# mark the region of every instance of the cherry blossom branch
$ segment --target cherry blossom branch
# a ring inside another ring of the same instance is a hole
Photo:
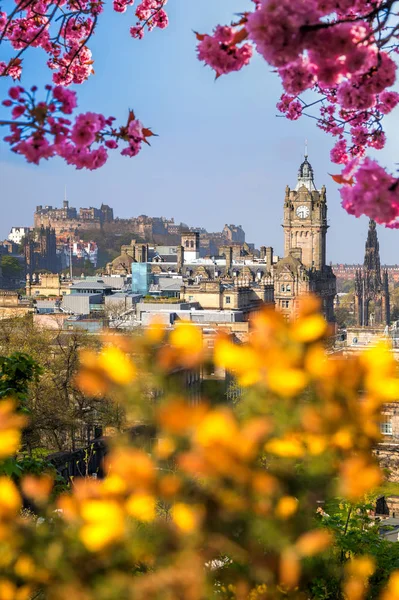
[[[9,98],[2,102],[4,106],[12,109],[12,120],[1,120],[0,125],[10,127],[10,134],[3,139],[10,145],[13,152],[23,155],[27,161],[39,164],[40,160],[60,155],[67,163],[79,168],[96,169],[104,165],[108,157],[108,150],[118,148],[120,143],[126,143],[121,152],[122,156],[136,156],[140,150],[143,142],[148,144],[148,138],[154,135],[150,129],[144,128],[131,110],[127,123],[118,129],[113,126],[114,117],[105,118],[102,114],[88,113],[77,115],[73,123],[62,115],[70,115],[76,107],[76,93],[59,86],[53,87],[47,86],[47,101],[35,102],[36,87],[32,88],[30,92],[19,86],[9,89]],[[27,121],[18,120],[23,114],[27,117]]]

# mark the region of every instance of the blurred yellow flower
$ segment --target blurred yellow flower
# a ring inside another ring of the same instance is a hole
[[[382,482],[382,474],[380,469],[377,464],[370,462],[370,459],[363,456],[355,456],[345,460],[341,468],[340,481],[340,490],[343,495],[350,500],[357,500],[363,496],[368,492],[376,488]]]
[[[296,437],[288,436],[284,438],[275,438],[268,441],[265,445],[265,449],[266,451],[281,457],[294,458],[298,458],[304,456],[305,450],[303,445]]]
[[[17,576],[26,579],[30,579],[34,577],[35,572],[36,568],[34,563],[31,557],[27,555],[21,555],[17,560],[14,566],[14,570]]]
[[[83,502],[80,510],[82,518],[85,522],[79,531],[79,535],[81,540],[88,550],[95,552],[101,550],[110,544],[120,540],[124,533],[124,514],[120,505],[116,501],[94,499],[96,500],[87,500]]]
[[[328,330],[328,325],[324,318],[321,314],[312,314],[312,315],[300,318],[293,324],[291,332],[294,340],[303,343],[310,343],[319,340],[324,337],[324,336]]]
[[[9,429],[0,431],[0,459],[11,455],[18,451],[20,445],[21,439],[21,432],[16,429]]]
[[[13,455],[19,449],[21,438],[21,429],[26,423],[26,418],[23,416],[15,413],[15,403],[10,400],[2,399],[0,403],[0,459]]]
[[[324,529],[318,529],[304,533],[297,541],[296,548],[300,555],[305,556],[313,556],[326,550],[332,544],[333,538],[331,533]]]
[[[155,510],[156,506],[155,497],[146,494],[138,493],[130,496],[126,503],[126,509],[128,514],[141,521],[146,522],[154,521],[156,514]]]
[[[207,413],[196,429],[194,438],[196,442],[203,446],[209,446],[217,443],[231,445],[236,443],[235,437],[238,435],[238,427],[235,419],[231,411],[226,408],[220,408]]]
[[[197,506],[193,506],[183,503],[177,503],[172,506],[171,513],[172,519],[176,526],[184,533],[191,533],[198,529],[202,518],[202,507]]]
[[[30,475],[25,476],[22,480],[21,485],[23,493],[28,497],[33,499],[38,502],[43,502],[48,499],[53,487],[54,482],[52,477],[48,474],[44,474],[39,477],[34,476]]]
[[[109,379],[120,385],[125,385],[131,383],[135,378],[137,374],[136,368],[126,353],[115,346],[110,346],[103,349],[99,355],[97,360],[97,364],[100,369],[102,369]]]
[[[273,367],[268,370],[267,377],[267,382],[269,389],[278,395],[285,397],[292,397],[303,391],[307,384],[308,380],[306,374],[303,370],[291,368],[285,368],[282,366],[281,368],[277,367]]]
[[[301,571],[301,567],[299,558],[297,553],[294,548],[289,548],[284,549],[282,553],[280,558],[279,571],[279,576],[280,584],[285,587],[290,588],[294,588],[298,583],[300,577]]]
[[[298,500],[291,496],[284,496],[279,499],[275,511],[276,516],[281,519],[285,520],[290,518],[291,516],[295,514],[298,508]]]
[[[399,570],[396,570],[391,574],[386,587],[381,596],[381,600],[399,600]]]
[[[7,518],[14,517],[21,507],[21,498],[17,489],[14,483],[7,476],[2,476],[0,479],[0,518]]]
[[[376,567],[375,560],[374,558],[370,556],[365,555],[354,557],[348,561],[345,567],[348,575],[358,577],[362,579],[367,579],[371,577],[375,571]]]
[[[200,328],[189,322],[179,322],[171,333],[169,338],[172,345],[180,350],[184,351],[197,353],[201,351],[203,347],[202,332]]]

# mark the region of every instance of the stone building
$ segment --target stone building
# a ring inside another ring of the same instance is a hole
[[[121,254],[112,261],[106,265],[106,273],[109,275],[124,275],[131,274],[131,269],[132,263],[143,263],[148,261],[148,244],[142,244],[133,239],[130,244],[121,246]]]
[[[334,322],[334,298],[336,294],[336,279],[330,266],[326,265],[327,202],[325,185],[319,190],[315,187],[313,170],[306,154],[304,160],[300,166],[295,189],[286,188],[284,203],[284,218],[283,222],[284,236],[284,257],[273,267],[274,293],[276,308],[289,318],[295,318],[296,314],[298,297],[305,294],[313,293],[321,297],[324,316],[330,322]]]
[[[42,270],[46,270],[56,274],[57,270],[56,237],[54,228],[40,226],[39,233],[29,233],[24,239],[24,252],[26,268],[26,273],[31,276],[35,271]]]
[[[107,205],[102,204],[100,209],[92,207],[86,208],[80,208],[78,213],[76,208],[70,207],[68,201],[64,199],[62,208],[58,208],[51,206],[46,206],[38,205],[34,214],[34,228],[38,229],[43,226],[55,229],[57,235],[66,232],[75,232],[84,230],[101,229],[105,223],[111,223],[113,220],[113,209]]]
[[[389,325],[390,321],[390,303],[388,277],[388,273],[386,269],[381,272],[379,249],[379,245],[375,221],[370,218],[367,240],[365,246],[365,255],[363,268],[356,271],[355,286],[355,313],[358,326],[374,326]]]

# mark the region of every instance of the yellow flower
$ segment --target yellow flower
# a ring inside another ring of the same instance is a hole
[[[255,352],[253,348],[248,345],[241,345],[235,344],[224,336],[220,336],[216,339],[214,353],[214,361],[217,366],[228,370],[234,373],[238,376],[240,384],[246,386],[252,385],[256,383],[260,380],[262,366],[259,355]]]
[[[172,346],[184,352],[191,353],[199,353],[203,350],[202,330],[195,325],[189,322],[180,322],[170,334],[170,342]]]
[[[16,429],[10,429],[6,430],[0,431],[0,458],[6,457],[11,455],[18,451],[20,445],[21,437],[21,432]]]
[[[271,368],[268,372],[267,377],[267,381],[269,389],[278,395],[285,397],[292,397],[303,391],[307,384],[307,377],[305,372],[299,369],[287,368],[281,367],[283,368]]]
[[[136,369],[129,357],[117,347],[113,346],[108,347],[103,349],[99,355],[97,360],[97,364],[100,369],[102,369],[111,380],[118,384],[123,385],[131,383],[136,378]]]
[[[328,329],[328,325],[323,316],[316,313],[306,317],[301,318],[293,324],[291,332],[294,340],[304,343],[310,343],[323,338]]]
[[[81,510],[81,515],[85,523],[81,528],[79,534],[80,538],[87,549],[93,552],[101,550],[108,545],[121,539],[124,533],[124,515],[122,509],[118,503],[114,501],[104,500],[87,500],[82,503]]]
[[[284,438],[276,438],[272,439],[265,444],[265,450],[269,452],[278,456],[290,458],[297,458],[302,457],[305,453],[304,447],[302,443],[297,439],[291,436]]]
[[[279,575],[280,583],[285,587],[289,588],[293,588],[297,585],[300,575],[301,571],[301,567],[298,555],[294,548],[286,548],[282,553],[280,558],[279,571]]]
[[[371,557],[366,555],[352,558],[346,565],[346,570],[348,575],[360,578],[365,580],[371,577],[375,571],[376,567],[375,560]]]
[[[227,409],[215,409],[207,414],[197,428],[195,432],[195,438],[196,442],[203,446],[209,446],[218,443],[230,445],[235,443],[235,439],[238,434],[238,429],[237,424],[231,412]]]
[[[381,600],[399,600],[399,570],[397,570],[392,573],[390,577],[387,585],[381,596]]]
[[[157,456],[161,459],[165,459],[169,457],[175,450],[176,446],[172,438],[168,437],[162,437],[158,438],[155,450]]]
[[[296,548],[300,555],[305,556],[314,556],[314,555],[324,551],[330,546],[333,540],[332,536],[330,532],[324,529],[318,529],[304,533],[297,541],[296,544]]]
[[[26,423],[26,418],[23,416],[15,413],[15,405],[13,401],[9,400],[2,400],[0,403],[0,459],[4,458],[13,454],[18,451],[20,445],[21,433],[21,429]]]
[[[196,506],[191,506],[187,504],[183,503],[177,503],[173,505],[171,512],[173,521],[178,528],[184,533],[191,533],[198,529],[202,516],[202,512],[200,507]]]
[[[298,507],[298,500],[291,496],[283,496],[279,501],[276,508],[275,513],[277,517],[284,520],[290,518],[297,511]]]
[[[30,579],[34,577],[35,571],[35,565],[31,557],[27,555],[21,555],[16,562],[14,566],[14,570],[17,576],[26,579]]]
[[[133,495],[127,500],[126,505],[126,509],[128,514],[141,521],[146,522],[150,522],[154,520],[156,515],[156,511],[155,510],[156,506],[155,497],[145,494],[138,493]]]
[[[370,491],[374,489],[381,483],[382,475],[378,465],[369,461],[366,457],[360,456],[355,456],[346,460],[343,464],[341,470],[341,482],[340,480],[341,493],[350,500],[356,500],[360,498]]]
[[[2,476],[0,479],[0,518],[6,518],[13,517],[19,510],[21,506],[21,499],[17,489],[15,485],[8,477]]]

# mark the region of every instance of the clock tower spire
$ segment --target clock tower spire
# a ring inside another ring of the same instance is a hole
[[[298,171],[297,183],[292,191],[287,185],[284,203],[284,217],[285,257],[289,256],[293,250],[300,252],[302,264],[308,269],[313,269],[317,271],[323,271],[326,266],[326,248],[327,216],[326,193],[325,185],[318,191],[315,184],[313,169],[308,159],[306,144],[306,153]]]

